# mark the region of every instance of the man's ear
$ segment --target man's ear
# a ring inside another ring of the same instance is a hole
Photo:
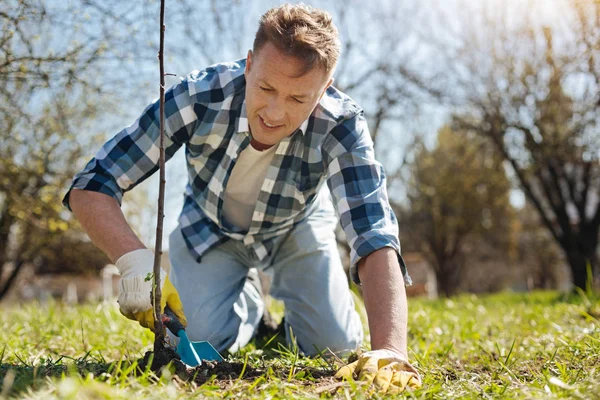
[[[244,74],[247,79],[247,75],[249,72],[251,67],[252,59],[252,50],[248,50],[245,69]]]
[[[319,98],[319,102],[320,101],[326,92],[329,87],[333,84],[335,78],[331,77],[328,82],[325,86]]]

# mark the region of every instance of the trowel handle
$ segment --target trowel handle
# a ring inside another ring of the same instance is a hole
[[[173,333],[178,336],[179,331],[186,329],[179,320],[175,313],[170,309],[168,305],[164,308],[164,313],[162,317],[162,321],[165,326]]]

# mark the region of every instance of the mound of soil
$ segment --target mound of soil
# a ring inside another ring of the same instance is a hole
[[[244,363],[221,361],[223,362],[211,361],[203,361],[202,365],[194,367],[189,367],[184,364],[177,353],[172,349],[165,347],[155,354],[151,351],[146,352],[142,360],[138,360],[138,366],[141,371],[145,371],[151,361],[150,369],[157,374],[160,373],[162,368],[170,363],[175,370],[174,373],[184,380],[193,381],[199,385],[214,377],[214,379],[228,381],[239,378],[244,368]],[[247,365],[242,378],[251,378],[259,376],[265,372]]]

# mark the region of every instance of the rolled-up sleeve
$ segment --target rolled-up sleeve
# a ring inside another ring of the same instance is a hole
[[[69,196],[72,189],[80,189],[94,191],[106,194],[114,198],[121,204],[124,193],[151,176],[158,169],[160,138],[159,115],[160,105],[158,100],[148,106],[137,120],[130,126],[122,130],[102,146],[93,159],[89,161],[83,170],[76,174],[70,187],[63,200],[63,204],[70,209],[69,202]],[[166,160],[170,159],[175,153],[189,138],[194,130],[197,120],[193,107],[192,97],[189,95],[187,82],[184,80],[165,92],[165,138],[164,142]]]
[[[330,137],[325,141],[323,151],[328,174],[327,182],[351,251],[351,277],[355,283],[360,284],[357,267],[357,263],[364,257],[376,250],[386,247],[390,247],[396,250],[406,283],[410,285],[410,279],[400,255],[400,246],[397,220],[389,204],[386,186],[386,178],[381,164],[375,160],[372,140],[370,136],[365,118],[361,113],[335,127],[330,133]]]

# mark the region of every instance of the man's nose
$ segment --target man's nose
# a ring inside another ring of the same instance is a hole
[[[267,104],[265,116],[267,120],[267,122],[272,124],[280,122],[284,119],[285,113],[284,105],[282,100],[274,96]]]

